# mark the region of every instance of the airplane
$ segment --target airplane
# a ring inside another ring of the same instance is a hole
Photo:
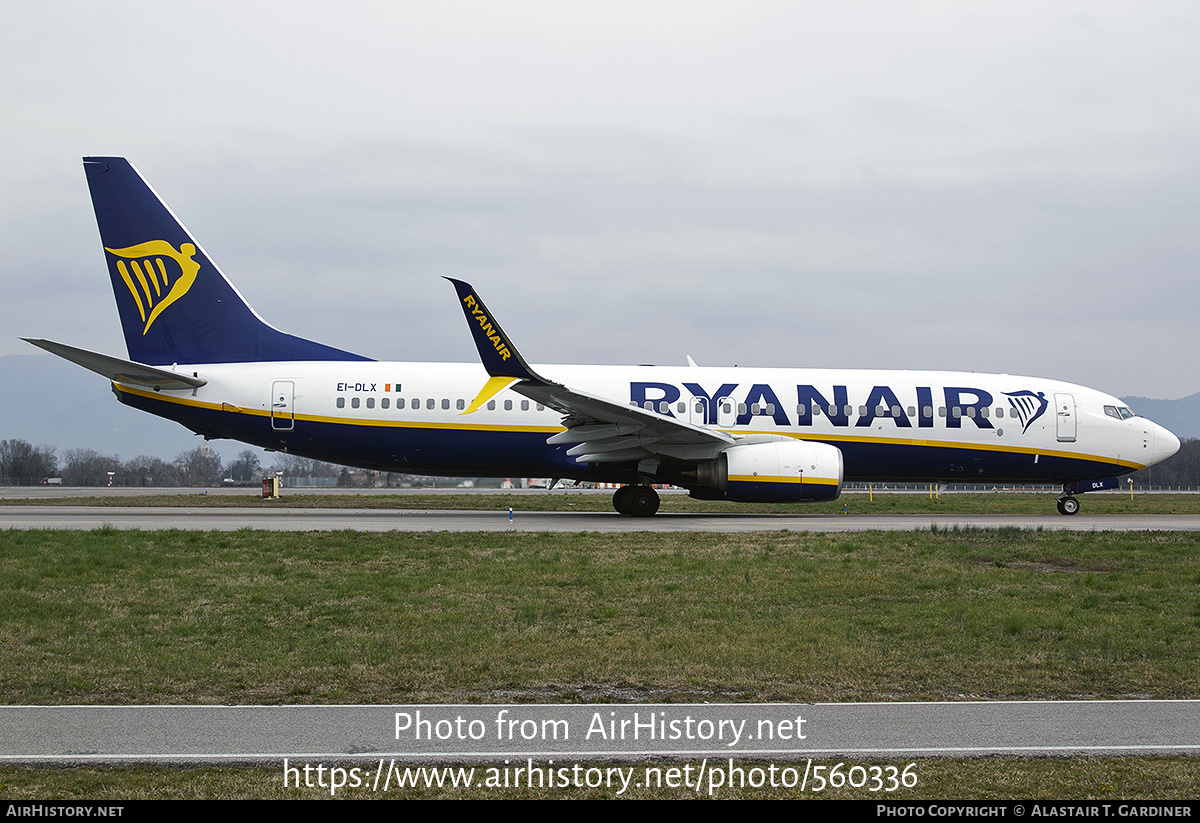
[[[1022,376],[933,371],[725,368],[644,366],[530,365],[470,284],[451,280],[480,357],[477,363],[383,362],[279,331],[259,316],[133,166],[123,157],[86,157],[83,161],[127,348],[128,360],[42,339],[23,339],[106,377],[120,402],[182,424],[205,438],[230,438],[270,450],[380,471],[459,477],[537,476],[619,484],[612,505],[621,515],[653,516],[661,503],[653,483],[683,487],[696,499],[784,503],[835,500],[848,481],[915,482],[1062,483],[1056,507],[1065,516],[1078,513],[1081,492],[1118,488],[1120,476],[1160,462],[1179,450],[1179,438],[1106,393],[1065,382]]]

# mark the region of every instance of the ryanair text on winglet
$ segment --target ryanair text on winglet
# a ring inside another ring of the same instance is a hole
[[[512,355],[498,332],[478,307],[474,295],[468,295],[462,300],[470,309],[472,314],[479,323],[483,333],[493,344],[497,352],[503,360],[507,360]]]

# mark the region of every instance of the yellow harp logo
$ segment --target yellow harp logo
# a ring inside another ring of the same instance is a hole
[[[194,282],[201,266],[192,259],[197,250],[192,243],[183,243],[177,252],[167,241],[153,240],[138,245],[120,249],[104,248],[108,252],[117,257],[116,268],[134,299],[144,324],[143,336],[163,310],[186,294]]]

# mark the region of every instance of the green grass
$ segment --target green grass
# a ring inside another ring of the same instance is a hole
[[[652,700],[828,701],[1112,697],[1200,698],[1200,534],[1042,533],[1011,529],[891,534],[429,534],[101,531],[13,531],[0,533],[0,700],[6,703],[169,703],[496,702],[592,699],[619,692]]]

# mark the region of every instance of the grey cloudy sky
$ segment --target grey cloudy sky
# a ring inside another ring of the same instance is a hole
[[[444,274],[473,281],[527,357],[535,362],[684,363],[792,366],[961,369],[1058,377],[1125,395],[1180,397],[1200,390],[1196,340],[1200,253],[1200,7],[1190,2],[728,2],[31,3],[0,0],[6,24],[0,32],[1,245],[6,313],[0,355],[31,352],[19,334],[124,354],[79,157],[90,153],[129,156],[265,319],[286,330],[381,359],[473,360],[474,350]]]

